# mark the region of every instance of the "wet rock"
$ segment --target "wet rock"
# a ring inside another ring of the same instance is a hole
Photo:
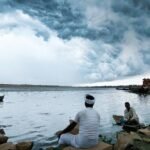
[[[16,149],[19,150],[31,150],[33,146],[33,142],[29,141],[27,142],[21,142],[17,144],[16,145]]]
[[[148,128],[144,128],[146,129],[139,129],[138,132],[146,136],[149,136],[150,138],[150,129]]]
[[[8,139],[8,137],[2,134],[0,134],[0,144],[6,143]]]
[[[132,150],[150,150],[150,138],[142,138],[142,140],[134,140],[133,145],[132,145],[134,149]],[[126,150],[128,150],[127,148]]]
[[[50,147],[45,150],[54,150],[54,148],[52,147]]]
[[[141,140],[141,138],[137,133],[131,132],[129,133],[125,132],[120,132],[119,134],[118,132],[117,138],[117,142],[115,146],[115,149],[118,150],[125,150],[126,147],[131,144],[132,145],[134,140]]]
[[[1,134],[5,135],[5,131],[2,129],[0,129],[0,134]]]
[[[14,144],[10,143],[5,143],[0,145],[0,150],[16,150],[16,146]]]
[[[140,127],[139,124],[137,125],[125,125],[123,126],[123,130],[128,132],[132,131],[137,132]]]

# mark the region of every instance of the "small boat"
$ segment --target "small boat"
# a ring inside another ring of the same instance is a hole
[[[0,102],[3,102],[4,96],[5,95],[1,96],[0,97]]]
[[[119,86],[115,88],[118,90],[127,90],[128,91],[129,90],[129,86]]]
[[[117,115],[113,115],[113,119],[114,119],[117,125],[121,125],[121,123],[124,117],[122,116]]]

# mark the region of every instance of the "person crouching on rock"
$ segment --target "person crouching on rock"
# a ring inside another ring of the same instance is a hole
[[[69,145],[78,148],[87,148],[92,147],[98,144],[99,140],[99,131],[100,121],[100,117],[99,113],[95,110],[93,108],[95,102],[95,98],[91,95],[87,94],[85,97],[85,109],[77,113],[75,117],[75,120],[70,123],[65,129],[58,134],[59,139],[58,143],[60,144],[58,145]],[[79,127],[79,133],[75,135],[68,133],[73,130],[78,123]]]
[[[131,107],[130,108],[130,103],[129,102],[125,102],[125,108],[126,108],[124,112],[125,125],[138,125],[139,123],[139,119],[137,114],[136,113],[135,109]]]

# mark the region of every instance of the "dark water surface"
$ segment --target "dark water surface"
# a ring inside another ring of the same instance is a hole
[[[44,147],[52,145],[57,145],[57,139],[54,133],[59,130],[65,127],[69,123],[68,120],[70,119],[74,119],[76,113],[84,108],[84,95],[88,93],[93,94],[96,98],[95,109],[100,113],[101,119],[101,134],[111,137],[117,131],[121,130],[121,128],[117,126],[113,125],[112,114],[119,114],[123,115],[124,107],[124,102],[128,100],[136,110],[140,118],[140,121],[146,124],[150,124],[150,96],[142,96],[124,91],[120,91],[113,88],[101,89],[94,88],[92,89],[76,90],[72,90],[50,91],[32,92],[28,91],[22,92],[15,91],[11,92],[11,91],[0,92],[0,95],[5,94],[4,102],[0,104],[0,126],[5,129],[7,136],[9,136],[9,141],[16,142],[26,140],[32,140],[36,143],[34,149],[38,150],[40,147]]]

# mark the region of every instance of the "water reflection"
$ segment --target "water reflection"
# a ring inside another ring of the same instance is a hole
[[[150,95],[142,94],[143,95],[138,95],[138,99],[143,102],[148,102],[149,99],[150,101]]]
[[[3,106],[3,102],[0,102],[0,108],[4,107]]]

